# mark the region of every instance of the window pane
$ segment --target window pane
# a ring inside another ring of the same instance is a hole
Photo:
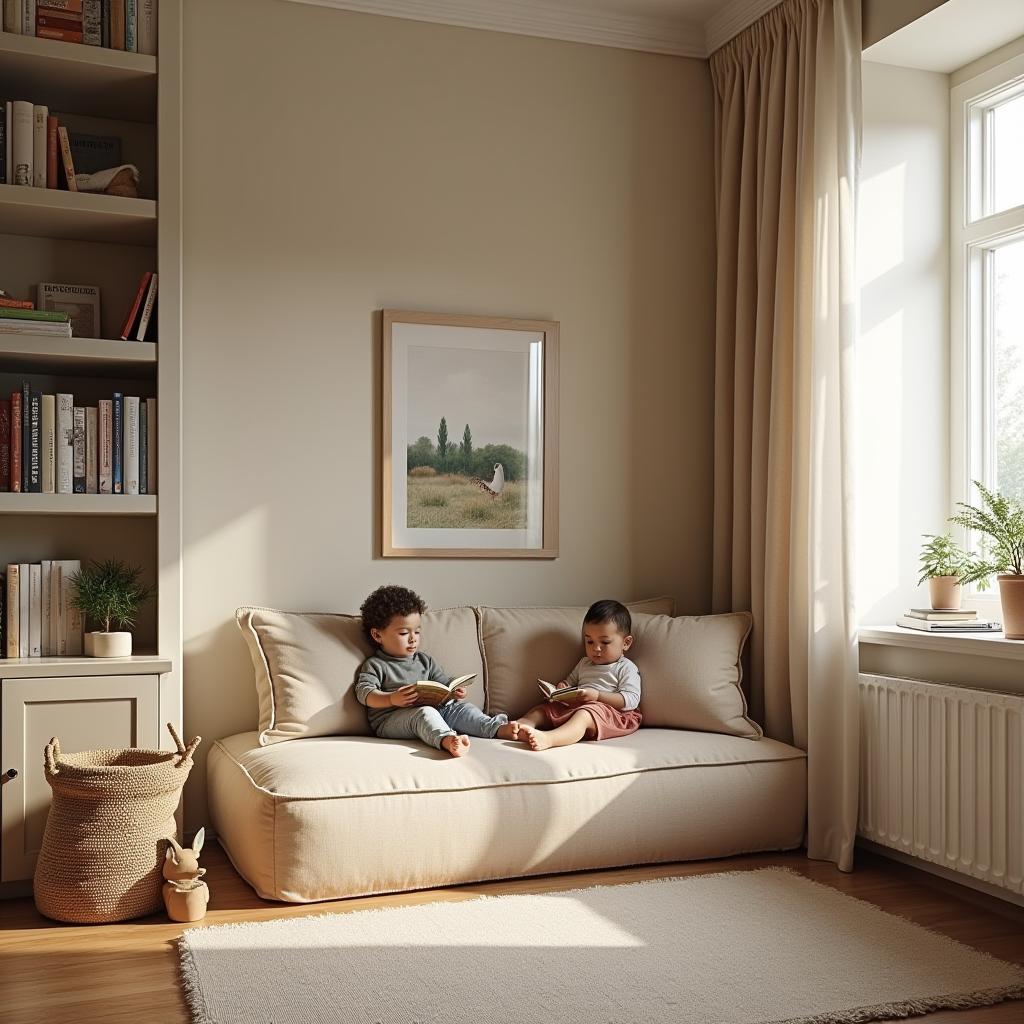
[[[994,303],[993,314],[995,370],[996,486],[1002,492],[1024,500],[1024,239],[994,250]]]
[[[994,189],[992,214],[1024,203],[1024,93],[993,109],[993,181]]]

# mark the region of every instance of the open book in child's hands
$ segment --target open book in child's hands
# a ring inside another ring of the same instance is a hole
[[[476,677],[476,672],[454,678],[447,684],[429,680],[418,681],[414,684],[420,696],[443,702],[452,698],[452,691]]]
[[[541,691],[547,700],[566,701],[574,700],[579,691],[580,687],[576,686],[559,687],[547,681],[538,678],[537,682]]]

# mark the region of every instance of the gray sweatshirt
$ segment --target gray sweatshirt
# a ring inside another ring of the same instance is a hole
[[[379,651],[363,662],[358,672],[355,687],[355,694],[360,703],[366,705],[368,694],[375,690],[392,692],[412,683],[427,680],[448,684],[451,678],[432,657],[421,651],[406,657],[395,657]],[[391,707],[377,708],[367,707],[368,721],[375,732],[377,724],[397,709]]]

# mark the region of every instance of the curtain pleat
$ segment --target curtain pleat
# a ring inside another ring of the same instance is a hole
[[[853,210],[859,166],[860,122],[860,0],[786,0],[710,58],[715,97],[717,250],[714,569],[713,600],[716,611],[750,609],[754,616],[749,679],[752,711],[770,735],[808,751],[808,853],[850,869],[856,825],[858,764],[857,659],[852,576],[852,402],[855,319]]]

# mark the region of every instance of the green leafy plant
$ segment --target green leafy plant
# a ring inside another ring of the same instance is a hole
[[[960,576],[970,568],[973,560],[948,533],[943,535],[921,535],[927,540],[922,545],[919,557],[920,569],[919,585],[932,578],[944,576]]]
[[[963,584],[976,583],[981,591],[986,588],[992,575],[1024,575],[1024,506],[1017,500],[991,491],[978,481],[973,481],[982,497],[981,508],[963,502],[957,503],[961,511],[950,517],[949,521],[981,535],[980,554],[971,557],[969,565],[959,575],[959,582]]]
[[[73,575],[71,579],[73,590],[71,597],[73,605],[84,613],[88,620],[103,625],[103,632],[111,632],[111,623],[123,630],[130,630],[135,624],[135,619],[141,605],[155,593],[155,589],[141,582],[141,568],[129,566],[120,560],[110,559],[101,562],[94,560]]]

